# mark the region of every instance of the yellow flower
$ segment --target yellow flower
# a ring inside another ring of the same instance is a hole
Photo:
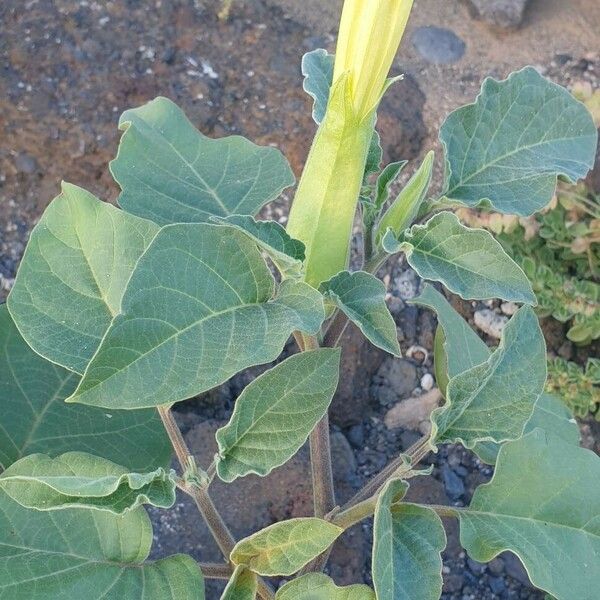
[[[343,9],[337,45],[333,79],[334,83],[345,71],[349,74],[350,92],[357,115],[365,116],[375,109],[382,95],[387,77],[407,23],[414,0],[346,0]]]
[[[366,160],[374,129],[376,108],[385,90],[387,76],[405,28],[413,0],[345,0],[337,48],[332,86],[325,116],[319,127],[304,168],[290,213],[287,231],[293,237],[302,241],[306,245],[305,280],[315,287],[347,267],[353,221],[362,184]]]

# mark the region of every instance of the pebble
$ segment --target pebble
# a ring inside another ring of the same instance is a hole
[[[519,308],[517,304],[513,302],[503,302],[500,307],[503,314],[508,315],[506,316],[511,316],[515,314]]]
[[[394,280],[394,288],[398,296],[403,300],[409,300],[414,298],[418,295],[419,285],[419,279],[415,272],[411,269],[406,269],[399,274]]]
[[[502,559],[498,557],[496,557],[487,564],[488,569],[492,574],[496,576],[501,575],[504,571],[504,563]]]
[[[38,168],[38,164],[36,158],[26,153],[18,153],[15,158],[15,166],[18,172],[23,173],[28,175],[32,174],[36,172]]]
[[[442,467],[442,478],[446,491],[451,498],[457,499],[465,493],[465,487],[463,482],[458,475],[445,463]]]
[[[351,445],[355,448],[363,448],[365,439],[364,433],[364,429],[362,424],[358,424],[351,427],[350,428],[347,433],[347,438]]]
[[[477,327],[485,333],[495,338],[500,339],[504,328],[508,322],[509,318],[504,315],[500,315],[489,309],[483,309],[475,312],[474,315],[474,322]]]
[[[422,389],[426,391],[428,391],[432,389],[434,384],[434,380],[433,376],[429,373],[426,373],[421,379],[420,384]]]
[[[522,23],[526,6],[530,0],[469,0],[471,6],[476,17],[481,19],[490,25],[503,29],[513,29],[517,27]]]
[[[455,33],[448,29],[432,26],[425,26],[416,28],[412,36],[412,42],[419,53],[426,61],[435,64],[448,64],[456,62],[461,59],[465,51],[465,44]]]
[[[529,579],[526,571],[519,559],[514,554],[507,552],[502,555],[505,566],[506,572],[508,575],[522,584],[528,587],[533,587]]]
[[[494,594],[499,595],[505,591],[506,585],[504,581],[501,577],[489,577],[489,585],[490,589]]]

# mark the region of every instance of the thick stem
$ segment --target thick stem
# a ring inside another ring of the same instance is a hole
[[[368,517],[374,513],[377,500],[377,496],[373,496],[343,511],[337,513],[331,520],[331,522],[340,527],[347,529],[355,524]]]
[[[205,521],[223,555],[228,558],[235,544],[235,540],[219,513],[205,488],[197,485],[186,485],[183,490],[191,496]],[[180,430],[168,406],[158,406],[158,411],[171,442],[180,465],[184,473],[190,463],[191,454]],[[259,593],[263,600],[274,600],[274,594],[269,585],[259,579]]]
[[[323,345],[327,347],[335,347],[339,345],[342,337],[349,323],[348,317],[342,311],[338,309],[330,323],[325,333],[323,341]]]
[[[335,501],[329,431],[329,418],[327,412],[323,418],[319,421],[309,436],[314,504],[314,512],[317,517],[324,518],[335,506]],[[315,337],[303,336],[305,350],[312,350],[318,348],[318,343]]]

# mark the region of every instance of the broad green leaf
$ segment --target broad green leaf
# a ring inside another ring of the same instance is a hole
[[[321,573],[308,573],[287,583],[279,589],[276,595],[276,600],[376,600],[375,594],[368,586],[359,584],[342,587],[336,586],[333,580],[326,575]]]
[[[113,317],[119,312],[123,293],[136,263],[158,231],[158,227],[151,222],[128,214],[96,198],[88,192],[74,185],[63,183],[61,194],[53,200],[32,232],[13,287],[8,298],[8,307],[19,330],[27,342],[35,351],[49,360],[78,373],[82,373],[96,350]]]
[[[253,572],[242,566],[237,566],[221,597],[221,600],[255,600],[257,591],[257,577]]]
[[[152,539],[151,522],[142,507],[119,516],[105,511],[78,509],[68,509],[57,511],[39,511],[24,508],[0,490],[0,570],[3,575],[0,579],[0,598],[8,600],[99,600],[103,599],[152,600],[204,600],[204,588],[202,575],[196,562],[188,556],[177,555],[152,562],[143,563],[148,556]]]
[[[305,248],[303,243],[290,237],[282,226],[274,221],[256,221],[252,216],[240,215],[233,215],[227,218],[213,217],[210,221],[234,227],[243,232],[256,242],[259,247],[268,254],[282,274],[299,275],[305,258]]]
[[[441,282],[451,291],[466,299],[481,299],[496,298],[535,305],[537,302],[529,281],[523,271],[508,255],[490,233],[482,229],[470,229],[461,224],[456,216],[449,212],[440,212],[423,225],[415,225],[408,231],[396,247],[390,247],[388,235],[384,239],[385,251],[404,251],[410,264],[422,278]]]
[[[442,566],[441,553],[446,545],[446,537],[440,518],[430,509],[417,505],[398,503],[408,488],[407,484],[399,480],[392,480],[386,484],[379,496],[376,507],[373,533],[374,537],[372,562],[373,580],[378,600],[437,600],[440,596],[442,588]]]
[[[578,446],[580,441],[580,432],[577,423],[572,414],[561,399],[547,393],[542,393],[535,404],[534,410],[524,429],[524,435],[537,428],[560,437],[565,442]],[[491,442],[480,442],[475,445],[473,449],[480,459],[489,464],[495,464],[501,445]]]
[[[426,283],[420,296],[414,299],[414,303],[431,308],[437,313],[438,321],[444,335],[444,349],[442,361],[446,363],[448,375],[454,377],[487,360],[492,351],[468,325],[464,319],[457,313],[443,296],[432,286]],[[560,436],[565,440],[575,444],[579,444],[579,429],[571,414],[562,401],[550,394],[542,393],[537,400],[532,414],[524,428],[525,434],[537,427]],[[472,448],[481,459],[492,465],[495,461],[500,445],[493,442],[479,442]]]
[[[440,130],[440,139],[446,152],[446,197],[472,206],[487,203],[500,212],[523,215],[530,215],[544,207],[552,199],[558,175],[572,182],[584,177],[593,166],[597,141],[597,133],[590,112],[565,89],[544,78],[533,68],[528,67],[511,75],[504,81],[487,78],[475,103],[463,107],[450,114]]]
[[[233,229],[209,224],[177,224],[163,227],[139,262],[123,298],[121,314],[114,319],[77,389],[68,401],[98,406],[122,408],[139,408],[171,403],[191,397],[218,385],[249,366],[271,362],[279,355],[292,331],[299,330],[315,334],[325,317],[321,294],[304,283],[287,280],[282,283],[274,299],[274,280],[256,245],[246,235]]]
[[[105,459],[85,453],[77,452],[69,452],[52,459],[45,454],[33,454],[21,459],[13,464],[0,475],[0,487],[14,500],[25,507],[41,510],[61,509],[79,507],[110,511],[116,514],[121,514],[144,504],[150,504],[162,508],[169,508],[175,503],[175,481],[162,467],[150,473],[135,473]]]
[[[328,281],[321,284],[320,289],[325,298],[333,302],[352,322],[356,324],[367,338],[375,345],[396,356],[401,355],[395,323],[385,302],[386,289],[383,283],[371,274],[363,271],[354,272],[342,271]]]
[[[486,361],[489,357],[491,351],[485,343],[456,311],[439,291],[431,285],[426,283],[418,297],[414,298],[411,302],[432,309],[436,314],[444,336],[443,343],[447,368],[448,377],[451,378],[469,369]]]
[[[381,139],[377,130],[373,129],[373,131],[368,148],[364,171],[363,182],[366,182],[374,174],[379,172],[383,157],[383,149],[381,145]],[[375,116],[374,123],[376,118]]]
[[[378,244],[389,229],[397,237],[401,236],[408,227],[413,223],[426,196],[430,185],[434,158],[434,152],[430,150],[420,166],[389,207],[384,214],[377,228],[376,240]]]
[[[302,59],[301,70],[304,77],[303,88],[313,99],[313,106],[312,117],[317,124],[320,124],[324,117],[328,101],[333,77],[334,61],[334,55],[330,54],[324,49],[317,49],[305,54]]]
[[[475,492],[469,508],[459,511],[461,527],[461,543],[474,560],[488,562],[505,549],[514,552],[522,561],[533,584],[555,596],[559,600],[596,600],[600,586],[600,464],[600,459],[592,452],[567,442],[558,437],[536,429],[517,441],[506,443],[500,451],[494,476],[490,483],[479,487]]]
[[[228,424],[215,433],[219,451],[217,458],[217,472],[220,478],[228,482],[251,473],[265,476],[274,468],[283,464],[293,456],[305,442],[313,428],[326,412],[337,387],[339,373],[340,353],[339,349],[324,348],[294,355],[258,377],[247,386],[236,401],[233,414]]]
[[[536,402],[543,390],[546,377],[546,352],[544,339],[535,313],[530,307],[524,306],[516,312],[504,329],[500,344],[487,361],[453,377],[448,384],[446,404],[432,412],[432,438],[436,443],[459,442],[471,449],[478,441],[489,441],[502,442],[520,437],[528,420],[531,416]]]
[[[234,564],[246,566],[259,575],[272,576],[288,576],[294,574],[309,562],[327,549],[342,533],[343,529],[327,521],[312,517],[306,517],[287,520],[276,523],[238,542],[232,551],[230,558]]]
[[[240,136],[212,139],[205,136],[196,129],[180,108],[167,98],[159,97],[140,107],[124,111],[119,122],[119,128],[124,131],[116,158],[110,163],[110,170],[122,190],[119,200],[120,206],[128,212],[150,219],[159,224],[205,222],[213,215],[226,216],[233,214],[256,214],[264,204],[276,198],[282,190],[294,184],[294,176],[284,156],[275,148],[258,146]]]
[[[55,456],[68,451],[82,451],[101,456],[135,471],[145,471],[168,466],[173,448],[157,413],[154,409],[136,411],[106,410],[80,405],[65,404],[64,399],[73,392],[79,379],[77,375],[43,359],[28,346],[20,335],[9,314],[6,305],[0,305],[0,396],[2,403],[0,414],[0,466],[4,469],[23,456],[34,453],[43,453]]]

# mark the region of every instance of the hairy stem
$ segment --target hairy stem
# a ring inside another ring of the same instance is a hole
[[[340,527],[347,529],[355,524],[368,517],[374,513],[377,500],[377,496],[375,495],[354,505],[346,510],[339,512],[331,518],[331,522]]]
[[[210,579],[229,579],[233,572],[231,566],[225,563],[199,563],[202,572],[204,577]]]
[[[235,540],[221,516],[205,488],[197,485],[186,485],[182,489],[191,496],[205,521],[211,533],[224,556],[228,559],[232,549],[235,545]],[[178,460],[183,471],[187,469],[192,455],[174,418],[168,406],[159,406],[158,411],[171,442]],[[265,600],[274,600],[274,594],[270,586],[259,578],[259,595]]]
[[[335,503],[329,430],[329,418],[327,412],[323,418],[319,421],[309,436],[314,503],[314,510],[315,516],[323,518],[335,507]],[[315,337],[303,336],[304,350],[310,350],[318,348],[318,343]]]

